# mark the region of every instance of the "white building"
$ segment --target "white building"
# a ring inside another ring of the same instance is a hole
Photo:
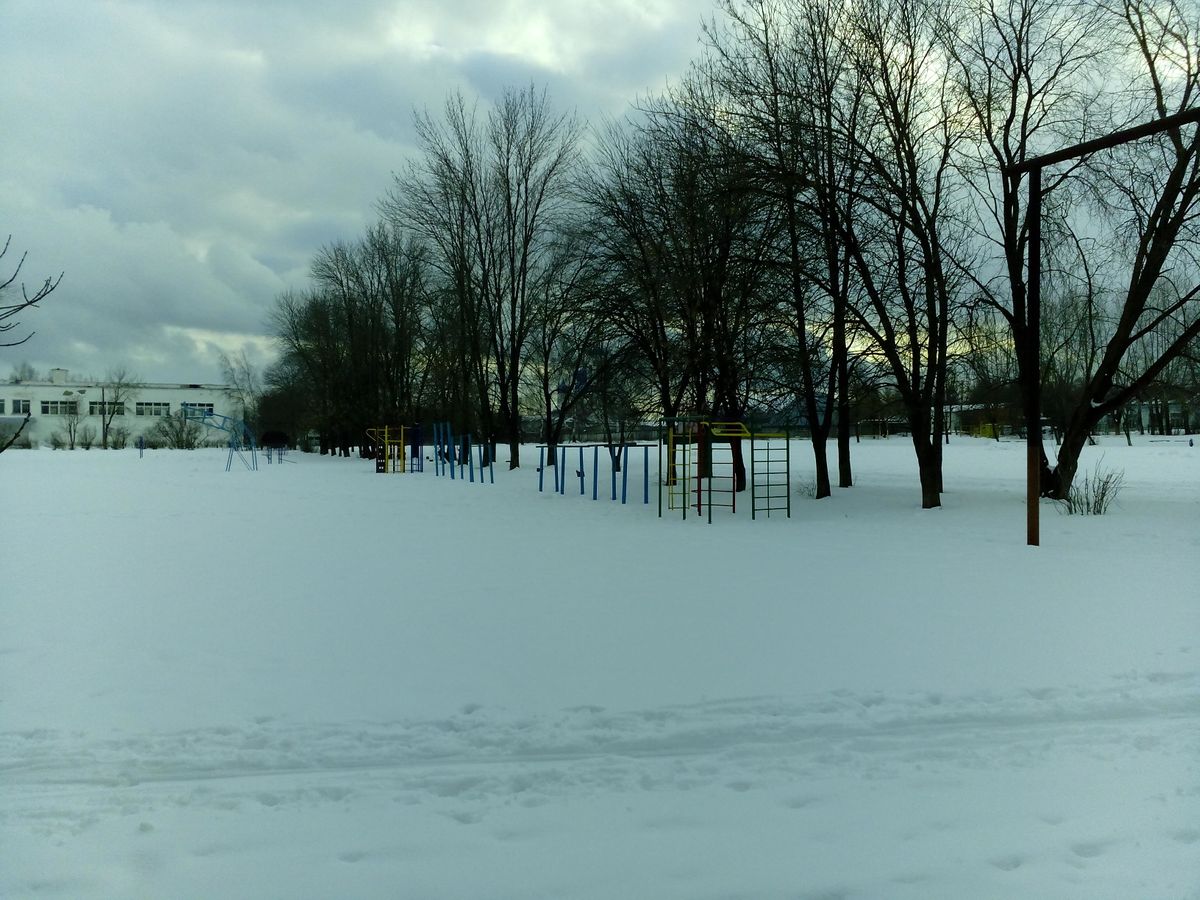
[[[102,416],[113,404],[113,386],[108,382],[72,379],[66,369],[51,369],[49,381],[27,381],[0,383],[0,436],[11,434],[30,413],[30,419],[18,441],[23,446],[27,440],[34,446],[49,446],[63,439],[69,426],[76,429],[76,445],[81,444],[81,436],[93,435],[92,446],[100,446]],[[109,430],[119,429],[130,447],[142,436],[153,443],[152,431],[161,418],[177,413],[184,404],[215,414],[240,418],[241,412],[223,384],[139,383],[123,386],[118,393]],[[201,443],[223,445],[227,436],[214,429],[206,429]]]

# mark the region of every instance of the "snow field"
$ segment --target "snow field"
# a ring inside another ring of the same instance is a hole
[[[0,602],[0,897],[326,897],[1185,898],[1200,897],[1200,527],[1200,453],[1183,443],[1115,442],[1090,450],[1085,462],[1126,471],[1119,507],[1102,518],[1067,517],[1044,505],[1041,549],[1024,547],[1024,445],[955,439],[947,450],[945,507],[921,512],[910,446],[896,439],[856,444],[857,487],[820,503],[793,496],[793,519],[658,520],[655,507],[536,492],[535,462],[488,485],[375,474],[371,462],[293,455],[287,464],[224,473],[224,452],[12,452],[0,459],[6,582]],[[802,482],[809,451],[797,442],[792,466]]]

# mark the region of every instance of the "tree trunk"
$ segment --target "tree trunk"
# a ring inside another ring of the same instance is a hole
[[[1041,495],[1059,500],[1067,500],[1079,463],[1079,457],[1090,436],[1092,424],[1083,419],[1072,419],[1068,424],[1059,447],[1057,461],[1054,468],[1050,469],[1047,462],[1043,461],[1042,474]]]
[[[920,435],[914,427],[912,438],[918,462],[922,499],[922,509],[940,508],[941,480],[940,444],[935,440],[931,441],[928,435]]]
[[[732,464],[735,486],[735,492],[744,492],[747,488],[747,471],[744,458],[742,440],[735,437],[730,440],[732,459]]]
[[[813,448],[816,484],[814,499],[820,499],[831,496],[830,475],[827,453],[827,435],[819,429],[813,429],[811,443]]]

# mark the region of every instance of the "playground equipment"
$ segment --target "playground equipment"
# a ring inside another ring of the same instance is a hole
[[[582,497],[586,492],[587,467],[585,461],[585,450],[591,449],[591,490],[592,500],[598,500],[600,450],[603,448],[610,463],[610,500],[615,501],[617,497],[618,467],[620,471],[621,488],[620,493],[621,504],[625,504],[628,498],[629,450],[643,449],[643,504],[649,505],[649,450],[652,444],[623,444],[615,449],[620,461],[620,467],[614,464],[613,449],[609,444],[592,444],[563,444],[555,445],[539,444],[538,480],[539,492],[544,492],[545,472],[549,467],[554,473],[554,493],[565,495],[568,476],[568,453],[578,450],[578,467],[574,473],[579,482],[579,492]],[[546,466],[548,449],[555,454],[555,465]]]
[[[366,434],[376,446],[376,472],[381,474],[415,472],[423,471],[423,448],[421,426],[383,426],[366,429]]]
[[[760,513],[785,512],[790,519],[790,443],[787,431],[751,432],[743,422],[710,420],[697,417],[673,417],[660,420],[659,461],[659,517],[663,515],[664,497],[668,511],[678,510],[686,521],[690,509],[711,523],[714,508],[726,508],[736,514],[738,502],[738,453],[744,451],[742,442],[749,441],[750,459],[748,485],[752,520]]]
[[[434,472],[437,477],[449,476],[451,480],[466,480],[474,484],[476,477],[476,454],[477,459],[479,484],[484,484],[485,469],[488,475],[488,483],[494,483],[494,461],[487,445],[483,443],[476,444],[477,454],[473,450],[471,432],[458,436],[460,441],[456,442],[450,423],[442,422],[433,424]]]
[[[229,449],[225,471],[230,471],[235,453],[248,470],[257,470],[257,449],[253,432],[244,422],[225,415],[217,414],[209,407],[183,403],[180,408],[185,420],[201,423],[208,427],[221,431],[227,435],[227,445]],[[244,454],[243,450],[249,450],[249,461]]]
[[[772,512],[784,512],[786,517],[790,519],[790,435],[785,431],[773,432],[752,432],[750,437],[751,459],[750,483],[751,489],[751,518],[755,519],[760,512],[769,517]]]
[[[432,425],[434,475],[438,477],[447,476],[452,480],[465,480],[475,483],[477,470],[479,483],[484,483],[485,470],[490,483],[494,483],[494,469],[485,445],[480,444],[473,448],[471,434],[459,435],[457,443],[449,422],[437,422]],[[366,429],[366,433],[377,448],[375,457],[377,473],[419,473],[424,471],[425,449],[422,426],[383,426]]]

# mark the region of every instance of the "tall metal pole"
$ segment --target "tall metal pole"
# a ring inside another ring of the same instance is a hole
[[[1040,542],[1039,506],[1040,502],[1040,468],[1043,449],[1041,427],[1040,336],[1041,246],[1041,166],[1029,170],[1029,197],[1027,213],[1029,220],[1029,248],[1026,335],[1028,394],[1026,409],[1027,453],[1027,546],[1038,546]]]
[[[1027,397],[1028,477],[1027,481],[1028,545],[1036,547],[1039,543],[1038,505],[1040,496],[1040,464],[1042,449],[1040,402],[1040,295],[1041,273],[1041,177],[1043,167],[1079,158],[1089,154],[1190,124],[1200,124],[1200,106],[1150,121],[1137,126],[1035,157],[1029,157],[1009,170],[1012,174],[1029,174],[1029,199],[1027,211],[1029,226],[1028,296],[1025,322],[1027,341],[1029,387]]]

